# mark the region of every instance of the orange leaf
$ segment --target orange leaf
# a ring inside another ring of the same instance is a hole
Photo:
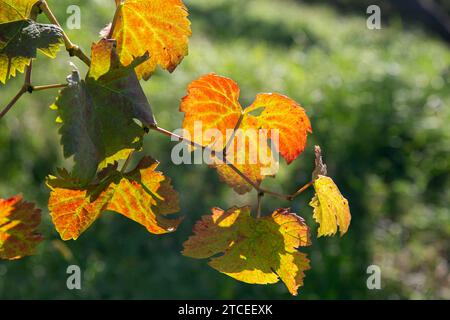
[[[21,196],[19,195],[6,200],[0,198],[0,258],[11,260],[17,259],[34,254],[36,247],[44,238],[35,231],[40,224],[41,218],[41,211],[35,208],[34,204],[23,201]]]
[[[250,207],[234,208],[224,211],[217,208],[212,209],[212,215],[203,216],[201,220],[197,222],[194,228],[194,234],[184,244],[183,254],[190,257],[199,259],[210,258],[209,265],[220,272],[241,281],[254,284],[264,284],[275,283],[282,279],[292,295],[296,295],[299,287],[303,285],[304,271],[309,269],[309,261],[305,254],[297,251],[297,247],[310,245],[309,230],[303,219],[286,209],[278,209],[269,216],[257,219],[250,216]]]
[[[286,160],[288,164],[295,160],[304,149],[307,141],[307,134],[312,132],[311,124],[303,108],[290,98],[279,94],[258,94],[254,103],[244,110],[239,103],[239,87],[233,80],[213,74],[208,74],[192,82],[188,87],[188,92],[181,102],[180,111],[185,113],[183,127],[189,134],[189,138],[195,142],[204,146],[208,146],[216,151],[220,151],[227,145],[227,160],[235,166],[255,183],[259,184],[266,176],[273,176],[278,168],[278,162],[267,142],[268,138],[272,140],[276,149]],[[251,186],[233,170],[215,158],[217,168],[222,179],[234,188],[236,192],[242,194],[251,190]],[[214,129],[221,135],[221,140],[207,132]],[[260,115],[253,115],[259,111]],[[234,131],[235,135],[230,134]]]
[[[248,114],[257,110],[262,110],[262,113],[257,117],[260,128],[271,129],[277,129],[279,133],[279,143],[278,150],[288,164],[297,158],[299,154],[303,152],[306,146],[308,133],[312,133],[312,129],[310,121],[305,112],[306,111],[294,101],[286,96],[274,93],[276,94],[258,94],[255,101],[244,111]]]
[[[103,212],[108,210],[117,212],[142,225],[150,232],[154,234],[161,234],[175,231],[181,219],[168,219],[163,216],[179,211],[178,196],[170,184],[170,180],[161,173],[155,170],[159,163],[146,156],[133,171],[124,174],[116,170],[115,166],[109,166],[99,174],[98,179],[101,183],[94,184],[82,189],[71,186],[71,182],[68,177],[62,178],[50,177],[47,182],[52,191],[49,200],[49,208],[52,219],[58,232],[63,240],[77,239]]]
[[[190,22],[188,19],[188,13],[186,8],[181,0],[125,0],[123,4],[119,5],[116,26],[113,32],[113,37],[117,42],[118,46],[117,48],[120,59],[123,65],[128,65],[133,61],[135,57],[141,56],[148,52],[151,58],[146,62],[136,68],[136,72],[139,78],[148,80],[158,65],[170,72],[174,71],[177,66],[188,53],[188,38],[191,34]]]

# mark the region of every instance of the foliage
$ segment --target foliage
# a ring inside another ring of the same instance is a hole
[[[383,25],[383,32],[367,32],[362,17],[347,17],[344,22],[332,10],[281,2],[255,1],[208,1],[194,0],[188,2],[194,31],[189,56],[178,68],[174,77],[158,72],[142,87],[150,97],[159,124],[166,127],[175,126],[183,119],[172,108],[184,94],[186,84],[211,70],[234,78],[242,87],[241,103],[249,106],[256,92],[273,90],[284,93],[304,105],[317,133],[309,137],[309,144],[321,144],[326,151],[329,170],[345,196],[349,199],[355,218],[347,236],[341,239],[312,240],[315,245],[305,248],[313,266],[301,291],[302,298],[418,298],[446,297],[448,285],[445,269],[448,249],[448,161],[448,109],[448,48],[417,30],[402,29],[401,25]],[[181,195],[185,219],[177,233],[150,239],[143,228],[137,228],[119,215],[105,215],[75,242],[61,244],[47,214],[43,215],[42,230],[49,239],[39,247],[39,255],[13,263],[0,261],[0,297],[56,298],[288,298],[282,284],[262,287],[239,284],[197,262],[173,254],[190,233],[190,227],[200,214],[219,204],[223,206],[238,201],[240,206],[253,202],[253,192],[239,198],[218,182],[214,173],[201,166],[184,167],[168,165],[170,141],[150,134],[144,143],[161,161],[161,170],[169,173]],[[64,161],[57,147],[53,113],[43,113],[41,107],[53,103],[51,95],[36,92],[30,97],[24,97],[0,126],[0,165],[9,169],[0,171],[0,192],[4,194],[24,192],[27,198],[35,198],[42,208],[49,196],[42,182],[46,174],[62,163],[69,167],[71,160]],[[295,161],[288,167],[284,166],[276,179],[265,180],[276,190],[291,190],[309,178],[310,161]],[[106,0],[82,5],[84,30],[95,34],[111,16],[111,6]],[[61,54],[54,65],[42,58],[33,68],[43,82],[50,83],[68,71],[66,60]],[[68,291],[60,287],[65,281],[64,268],[71,263],[80,264],[85,274],[82,292]],[[365,266],[376,263],[383,269],[383,291],[367,291]],[[307,208],[300,200],[291,203],[293,211],[303,215],[314,233],[315,226]],[[70,37],[87,49],[92,44],[88,32],[67,31]],[[263,204],[263,212],[271,212],[280,204],[280,200],[267,198]],[[55,8],[55,14],[63,19],[68,1],[61,0]],[[2,104],[7,104],[8,95],[0,87]],[[119,234],[128,241],[110,241]],[[305,160],[311,156],[311,147],[304,152]],[[10,81],[11,91],[19,82]]]
[[[33,254],[37,245],[42,241],[42,236],[35,232],[40,223],[41,217],[41,211],[35,208],[35,204],[24,202],[20,195],[5,200],[0,198],[0,258],[12,260],[21,258],[25,256]]]
[[[113,21],[101,33],[102,39],[92,46],[91,59],[87,58],[80,48],[72,43],[59,25],[46,1],[20,5],[16,9],[26,20],[4,24],[1,39],[4,44],[1,53],[10,60],[3,68],[7,77],[12,74],[11,65],[17,57],[21,64],[13,64],[13,69],[27,70],[23,88],[1,113],[0,120],[26,91],[33,92],[35,88],[31,81],[32,66],[30,62],[39,47],[53,57],[62,38],[69,54],[78,56],[89,68],[86,78],[83,82],[77,69],[73,71],[52,108],[58,111],[57,122],[62,124],[60,131],[65,158],[73,157],[75,163],[71,172],[61,168],[59,178],[50,176],[46,182],[52,191],[48,205],[52,220],[62,240],[76,240],[105,211],[115,211],[145,226],[150,233],[161,234],[174,231],[181,221],[165,219],[164,215],[178,211],[178,195],[161,173],[153,171],[157,164],[145,156],[133,171],[125,173],[134,153],[142,148],[142,137],[151,130],[177,136],[157,126],[152,111],[139,82],[141,78],[148,80],[158,64],[172,73],[187,53],[188,37],[191,33],[187,10],[182,1],[125,0],[115,1],[116,9]],[[261,201],[265,194],[281,197],[291,201],[304,190],[285,196],[259,187],[264,175],[260,156],[255,165],[251,161],[252,155],[262,155],[261,149],[268,149],[267,140],[275,141],[276,149],[290,165],[306,147],[307,134],[312,132],[311,123],[304,109],[292,99],[277,93],[258,94],[252,105],[242,111],[239,101],[239,88],[233,80],[210,73],[188,85],[188,94],[182,101],[180,108],[187,116],[183,124],[194,137],[179,137],[193,146],[212,151],[214,163],[223,179],[240,194],[248,192],[253,188],[257,190],[258,206],[255,218],[251,217],[251,207],[242,208],[243,214],[236,217],[228,230],[223,232],[216,229],[220,244],[218,251],[227,251],[222,257],[211,260],[210,264],[216,269],[238,280],[258,284],[276,283],[279,276],[293,295],[297,295],[298,287],[303,284],[304,271],[309,268],[309,261],[304,254],[296,251],[298,247],[310,244],[308,229],[303,220],[285,209],[277,209],[270,218],[261,217]],[[337,219],[342,234],[347,232],[350,214],[347,201],[345,226],[342,221],[343,213],[329,214],[325,207],[342,209],[342,200],[335,195],[336,191],[320,188],[322,176],[315,183],[321,210],[316,208],[314,216],[323,226],[335,224]],[[6,235],[1,248],[7,258],[28,255],[35,244],[29,244],[29,238],[14,237],[17,251],[7,248]],[[200,142],[195,138],[195,124],[201,120],[207,128],[217,129],[225,138],[219,143],[205,140],[206,133],[202,132]],[[33,21],[42,10],[54,26],[39,25]],[[262,147],[258,130],[269,130]],[[227,218],[228,213],[214,218],[214,225]],[[207,242],[201,234],[191,242]],[[26,219],[23,215],[18,218],[19,223],[26,224]],[[196,256],[194,250],[185,250],[186,255]],[[119,161],[125,159],[122,168],[118,171]],[[242,134],[245,140],[243,144],[237,142]],[[10,8],[10,3],[3,3],[2,8]],[[256,134],[247,139],[251,130]],[[15,15],[7,16],[11,21]],[[235,214],[241,210],[232,209]]]

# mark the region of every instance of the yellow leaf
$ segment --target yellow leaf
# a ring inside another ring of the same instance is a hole
[[[318,237],[325,236],[335,235],[339,226],[341,236],[346,233],[350,225],[351,217],[348,201],[343,197],[338,188],[332,179],[325,176],[319,175],[315,181],[314,186],[316,193],[310,204],[314,209],[313,217],[320,225],[318,231]]]
[[[304,271],[310,268],[306,254],[297,251],[297,247],[310,245],[309,230],[303,219],[286,209],[278,209],[269,216],[256,219],[250,216],[250,207],[234,208],[224,211],[218,208],[212,209],[212,215],[203,216],[201,220],[197,222],[194,228],[194,234],[184,244],[183,254],[190,257],[199,259],[210,258],[209,265],[215,269],[231,277],[243,282],[255,284],[267,284],[276,283],[281,279],[285,284],[292,295],[296,295],[299,287],[303,285]]]
[[[39,0],[0,0],[0,24],[14,21],[23,20],[29,18],[32,8]]]

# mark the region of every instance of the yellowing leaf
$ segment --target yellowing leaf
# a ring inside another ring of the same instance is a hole
[[[74,156],[75,165],[72,174],[85,184],[90,182],[99,168],[114,160],[127,156],[127,150],[134,149],[140,149],[145,131],[143,127],[148,127],[155,124],[151,108],[135,74],[134,67],[149,58],[145,56],[136,59],[133,64],[127,67],[120,65],[117,56],[112,55],[111,64],[106,73],[102,67],[91,69],[85,81],[80,79],[79,73],[75,72],[68,78],[69,86],[63,89],[52,108],[58,112],[58,119],[62,124],[60,131],[65,158]],[[97,50],[94,45],[93,56],[95,63],[104,59],[97,55]],[[139,124],[134,120],[140,120]],[[99,78],[94,79],[93,75]],[[106,45],[105,50],[109,50]]]
[[[319,175],[319,177],[314,181],[314,186],[316,193],[310,204],[314,209],[313,217],[320,225],[318,231],[318,237],[334,235],[339,227],[341,236],[346,233],[350,225],[351,217],[348,201],[343,197],[338,188],[332,179],[328,177]]]
[[[115,42],[103,39],[98,42],[93,44],[91,50],[91,65],[89,71],[89,76],[96,80],[109,71],[111,67],[111,60],[115,58],[112,55]]]
[[[31,11],[33,7],[39,0],[0,0],[0,24],[3,23],[15,21],[20,20],[25,20],[29,18]]]
[[[0,198],[0,259],[5,259],[12,260],[17,259],[34,254],[36,247],[43,239],[41,235],[36,232],[41,220],[41,211],[35,208],[34,204],[23,201],[21,195],[5,200]]]
[[[117,42],[117,48],[121,61],[123,65],[128,65],[133,61],[134,57],[141,56],[146,53],[150,53],[150,59],[146,62],[136,68],[137,77],[148,80],[158,65],[172,73],[176,67],[188,53],[188,38],[191,34],[190,23],[188,19],[188,13],[186,8],[181,0],[125,0],[123,4],[118,7],[117,23],[113,33],[113,37]]]
[[[257,219],[250,217],[250,207],[238,208],[234,207],[226,211],[216,208],[212,210],[212,215],[203,216],[201,220],[197,222],[194,228],[194,234],[184,244],[183,254],[189,257],[200,259],[211,258],[208,265],[221,272],[240,281],[255,284],[264,284],[275,283],[282,279],[292,295],[296,295],[298,288],[303,285],[304,271],[310,268],[306,254],[297,251],[297,247],[310,245],[309,230],[303,219],[285,209],[278,209],[269,216]]]
[[[290,163],[304,150],[307,140],[307,134],[312,132],[311,124],[303,108],[291,99],[280,94],[259,94],[252,105],[245,109],[240,106],[239,99],[240,90],[238,86],[233,80],[213,74],[208,74],[192,82],[188,87],[188,95],[184,97],[179,110],[185,113],[183,127],[189,134],[191,140],[204,146],[208,146],[216,151],[221,151],[224,147],[228,146],[227,160],[257,184],[261,182],[265,176],[273,176],[278,168],[278,164],[271,149],[267,143],[268,138],[272,141],[276,150]],[[251,186],[233,170],[219,161],[215,164],[222,179],[234,188],[236,192],[242,194],[251,190]],[[214,129],[219,133],[223,139],[218,139],[213,135],[206,133]],[[238,128],[234,137],[229,133]]]
[[[26,66],[30,65],[31,59],[36,58],[37,50],[39,50],[50,58],[55,58],[60,46],[63,42],[62,37],[62,30],[57,26],[53,25],[36,23],[30,20],[21,20],[0,24],[0,82],[5,83],[11,77],[15,77],[17,71],[23,73]]]
[[[51,177],[46,181],[51,190],[49,202],[49,210],[56,229],[63,240],[77,239],[102,213],[108,210],[117,212],[142,225],[150,232],[154,234],[161,234],[175,231],[181,219],[168,219],[164,216],[179,211],[178,195],[170,184],[170,179],[166,178],[161,172],[155,171],[158,163],[148,157],[144,157],[134,170],[128,173],[122,173],[116,170],[116,166],[110,166],[98,174],[98,182],[85,188],[76,188],[77,183],[70,180],[68,173],[63,171],[61,178]]]

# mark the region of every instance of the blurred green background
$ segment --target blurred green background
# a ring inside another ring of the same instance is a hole
[[[206,73],[213,72],[233,78],[241,87],[243,105],[249,105],[258,92],[278,92],[286,94],[302,104],[311,118],[314,132],[309,141],[307,151],[288,167],[283,163],[277,179],[267,179],[264,184],[272,189],[289,193],[309,180],[312,167],[314,143],[322,145],[329,172],[351,204],[352,224],[346,237],[313,239],[313,245],[305,250],[313,263],[297,299],[431,299],[450,299],[450,52],[448,44],[419,25],[407,23],[392,11],[382,30],[367,30],[365,10],[343,13],[336,7],[311,1],[221,0],[185,0],[190,10],[193,30],[189,55],[172,75],[160,69],[150,81],[142,83],[160,125],[171,130],[180,128],[182,117],[177,108],[189,82]],[[205,261],[189,259],[179,253],[195,222],[213,206],[227,208],[233,205],[255,204],[256,195],[238,196],[219,180],[215,172],[206,166],[174,166],[170,160],[171,142],[164,137],[152,134],[146,138],[145,151],[161,161],[160,168],[171,178],[181,197],[183,224],[176,233],[160,236],[151,235],[141,226],[117,214],[105,213],[78,241],[62,242],[51,223],[46,207],[49,191],[44,184],[44,178],[58,167],[71,165],[62,156],[54,113],[47,107],[54,101],[57,91],[53,90],[24,97],[0,123],[0,197],[5,198],[20,193],[43,208],[42,232],[46,238],[37,255],[17,261],[0,261],[0,299],[22,298],[55,299],[119,299],[240,299],[292,299],[283,284],[264,286],[241,283],[215,271]],[[113,16],[114,1],[49,0],[61,22],[67,19],[66,7],[73,4],[81,7],[81,30],[68,30],[69,36],[86,50],[98,38],[97,34]],[[84,71],[82,63],[62,51],[54,62],[40,56],[34,67],[34,83],[41,84],[62,82],[71,71],[70,60]],[[264,200],[263,209],[267,214],[276,208],[289,206],[308,221],[315,236],[317,226],[312,220],[312,210],[307,204],[313,195],[311,189],[293,203],[268,198]],[[82,290],[69,291],[66,287],[66,267],[72,264],[80,265],[83,273]],[[380,266],[382,273],[382,290],[368,290],[366,268],[373,264]],[[4,106],[22,84],[21,76],[0,88],[0,105]]]

